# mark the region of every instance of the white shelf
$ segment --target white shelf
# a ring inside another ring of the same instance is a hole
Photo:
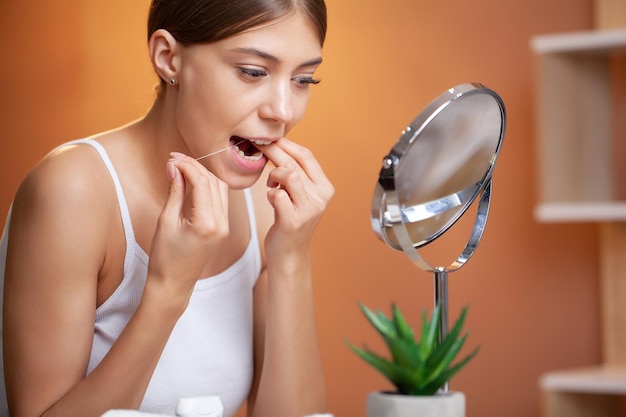
[[[534,216],[538,221],[545,222],[597,222],[626,221],[626,202],[583,202],[579,203],[546,203],[538,204],[535,208]]]
[[[603,365],[585,368],[550,372],[542,376],[540,383],[543,393],[542,415],[546,417],[616,417],[624,415],[624,399],[626,395],[626,303],[626,270],[623,264],[626,242],[626,122],[623,116],[626,109],[626,35],[626,0],[594,0],[596,30],[537,36],[530,43],[535,56],[537,73],[536,84],[537,113],[538,199],[534,212],[537,220],[547,222],[599,222],[599,233],[602,325]]]
[[[626,59],[626,29],[615,29],[543,35],[532,38],[530,43],[536,57],[537,73],[537,145],[539,176],[539,193],[534,215],[538,221],[553,222],[606,222],[626,220],[626,181],[623,164],[626,140],[623,136],[623,118],[620,112],[624,105],[624,96],[620,92],[626,87],[626,74],[614,68]]]
[[[626,30],[622,29],[617,29],[613,30],[597,30],[593,31],[573,32],[562,34],[543,35],[534,37],[531,41],[531,46],[534,52],[541,54],[558,53],[604,52],[626,50]]]
[[[601,366],[552,372],[544,375],[540,381],[541,388],[548,391],[554,391],[584,393],[593,394],[607,394],[622,395],[626,394],[626,365],[604,365]]]

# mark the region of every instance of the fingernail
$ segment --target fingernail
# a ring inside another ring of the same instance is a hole
[[[174,179],[176,176],[176,168],[174,163],[172,162],[168,162],[167,167],[167,173],[170,180]]]
[[[186,158],[186,155],[182,153],[178,152],[172,152],[171,151],[170,156],[175,159],[181,160]]]

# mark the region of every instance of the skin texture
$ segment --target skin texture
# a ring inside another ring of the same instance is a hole
[[[4,315],[5,374],[11,417],[99,416],[108,409],[138,409],[157,361],[176,322],[185,309],[197,278],[219,273],[241,256],[250,238],[242,188],[252,187],[262,251],[263,270],[254,291],[254,380],[248,404],[249,416],[302,416],[325,411],[326,397],[314,321],[310,250],[311,237],[335,190],[310,151],[284,137],[304,114],[310,92],[309,82],[321,60],[321,46],[312,24],[298,11],[276,21],[212,44],[181,46],[167,31],[157,30],[149,42],[150,54],[155,71],[163,80],[176,79],[175,85],[168,85],[145,117],[126,126],[95,136],[113,159],[126,194],[137,241],[150,256],[146,285],[137,311],[100,365],[85,378],[92,340],[95,309],[111,295],[122,279],[125,240],[113,185],[96,152],[88,146],[69,146],[50,154],[28,173],[14,201],[6,273]],[[197,161],[193,158],[228,146],[231,135],[264,140],[270,145],[258,145],[269,161],[264,169],[246,167],[231,150]]]

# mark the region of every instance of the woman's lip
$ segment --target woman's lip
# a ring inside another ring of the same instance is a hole
[[[256,145],[265,146],[267,146],[279,140],[281,138],[259,137],[249,137],[234,135],[231,140],[236,142],[240,140],[246,140],[251,142]]]
[[[254,140],[251,140],[252,143],[256,145],[263,146],[267,146],[273,143],[273,141],[271,140],[267,140],[258,139]]]
[[[250,159],[242,157],[239,153],[237,147],[232,147],[231,150],[234,159],[237,164],[246,171],[254,172],[261,171],[267,162],[267,158],[264,154],[257,160]]]

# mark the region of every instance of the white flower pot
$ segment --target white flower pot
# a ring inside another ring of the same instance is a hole
[[[430,396],[410,396],[391,393],[373,392],[368,395],[367,400],[367,417],[465,417],[465,397],[463,393],[459,392],[452,392]]]

